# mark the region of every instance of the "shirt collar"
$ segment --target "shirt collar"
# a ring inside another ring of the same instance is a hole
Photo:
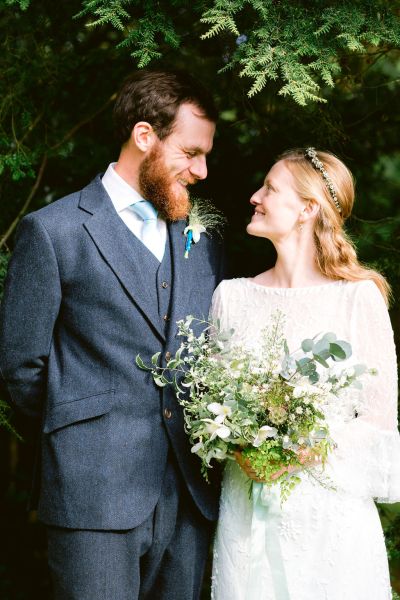
[[[106,190],[115,208],[118,213],[129,207],[131,205],[143,199],[141,195],[120,176],[115,170],[115,162],[109,165],[102,179],[102,183]]]

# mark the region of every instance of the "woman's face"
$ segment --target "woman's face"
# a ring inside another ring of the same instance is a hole
[[[298,232],[299,218],[305,207],[305,203],[295,191],[293,176],[286,166],[284,161],[277,161],[266,176],[263,186],[251,197],[250,202],[254,207],[254,212],[251,221],[247,227],[247,232],[252,235],[267,238],[274,242],[279,242]]]

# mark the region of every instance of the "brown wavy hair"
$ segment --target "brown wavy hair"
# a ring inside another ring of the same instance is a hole
[[[215,123],[218,118],[218,112],[210,93],[199,80],[190,75],[187,71],[179,70],[149,70],[141,69],[129,76],[123,84],[117,96],[113,112],[114,128],[116,137],[121,145],[129,140],[134,125],[140,121],[145,121],[151,124],[160,140],[164,140],[172,131],[174,127],[178,110],[183,103],[193,103],[207,119]]]
[[[277,160],[283,160],[294,178],[296,191],[305,202],[312,200],[316,201],[320,208],[314,226],[314,239],[316,247],[316,261],[321,272],[326,276],[332,279],[342,279],[350,281],[370,280],[374,281],[388,305],[390,297],[390,287],[386,279],[378,272],[360,263],[353,243],[343,228],[345,220],[350,216],[353,207],[355,196],[355,186],[353,177],[350,171],[333,153],[317,150],[317,156],[324,166],[334,186],[341,211],[337,209],[323,177],[320,171],[315,168],[305,154],[305,149],[294,149],[285,152],[279,156]]]

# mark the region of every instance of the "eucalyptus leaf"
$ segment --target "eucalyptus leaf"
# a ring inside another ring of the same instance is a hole
[[[304,357],[296,361],[297,366],[300,368],[301,368],[307,365],[312,362],[312,359],[308,357]]]
[[[330,353],[333,359],[337,361],[346,360],[351,356],[352,352],[351,345],[345,341],[337,340],[336,342],[330,343],[329,348]]]
[[[351,344],[345,341],[341,340],[337,340],[335,343],[339,345],[344,351],[346,355],[346,359],[350,358],[352,355],[352,348]]]
[[[313,356],[315,360],[317,356],[321,359],[322,359],[326,361],[331,357],[331,354],[329,350],[321,350],[319,353],[315,354],[313,352]]]
[[[311,383],[316,383],[318,382],[320,378],[318,373],[316,370],[312,372],[308,375],[308,377]]]
[[[306,376],[310,376],[310,375],[315,373],[316,371],[316,367],[314,361],[311,359],[306,357],[296,361],[296,363],[301,374]]]
[[[304,352],[310,352],[312,351],[314,347],[314,343],[313,340],[308,338],[308,339],[303,340],[301,344],[301,347]]]
[[[325,368],[329,368],[329,364],[326,362],[325,358],[328,358],[329,356],[314,354],[314,359]]]
[[[329,343],[334,342],[337,340],[337,336],[335,333],[331,332],[328,332],[324,334],[322,339],[323,339],[329,342]]]
[[[314,346],[313,351],[314,354],[318,354],[320,356],[324,356],[327,351],[329,356],[330,347],[330,343],[325,339],[323,338],[317,342]]]

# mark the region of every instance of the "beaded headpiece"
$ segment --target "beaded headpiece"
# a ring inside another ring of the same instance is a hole
[[[335,188],[331,179],[329,175],[325,169],[323,163],[319,159],[316,152],[315,148],[310,147],[305,150],[305,157],[310,160],[315,169],[319,170],[321,173],[327,188],[337,209],[340,214],[342,211],[340,204],[338,200]]]

